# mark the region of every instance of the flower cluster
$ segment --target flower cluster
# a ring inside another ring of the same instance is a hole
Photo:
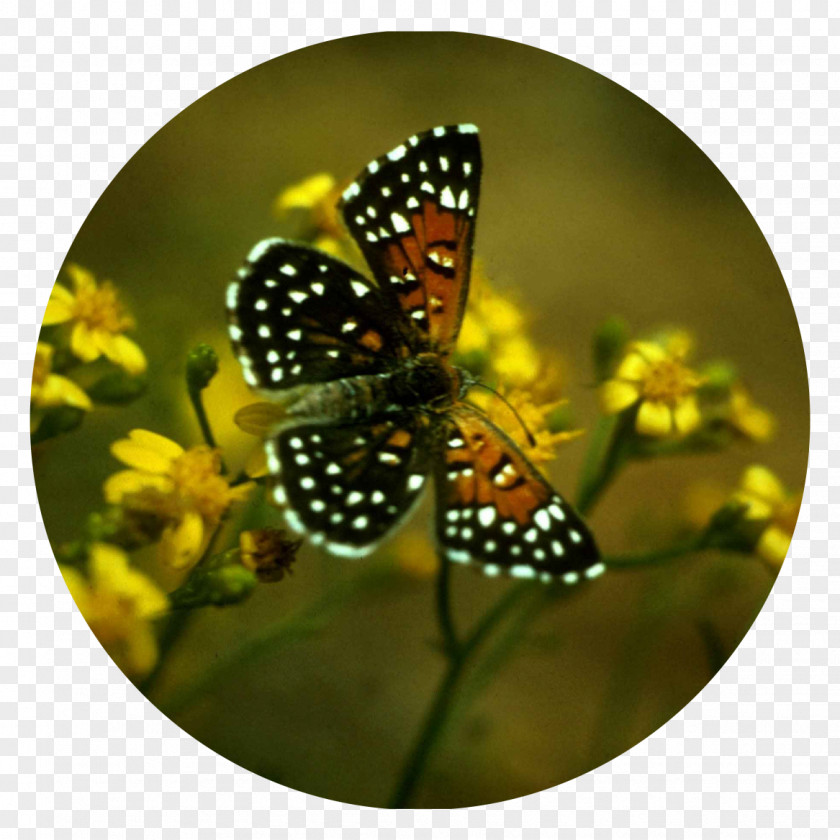
[[[126,402],[138,395],[142,389],[137,378],[146,371],[146,359],[138,345],[123,333],[135,327],[134,320],[127,313],[114,286],[107,282],[98,285],[91,272],[71,262],[65,267],[73,289],[56,282],[47,306],[43,322],[46,338],[37,344],[31,392],[33,442],[37,443],[78,427],[85,413],[93,410],[94,402],[113,403]],[[90,368],[102,356],[115,367],[119,374],[106,370],[97,380]]]
[[[151,670],[157,660],[157,643],[152,621],[168,611],[169,603],[167,597],[159,587],[145,575],[130,567],[127,554],[117,546],[97,542],[90,547],[87,577],[77,569],[64,566],[61,570],[71,595],[96,636],[120,668],[129,676],[142,677]]]

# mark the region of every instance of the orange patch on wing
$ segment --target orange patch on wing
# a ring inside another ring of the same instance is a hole
[[[375,352],[380,350],[383,345],[383,340],[381,334],[372,329],[368,329],[357,342],[360,344]]]
[[[400,429],[391,434],[386,443],[390,446],[403,449],[408,447],[411,444],[412,436],[407,430]]]

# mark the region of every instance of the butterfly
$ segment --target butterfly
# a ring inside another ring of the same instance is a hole
[[[444,556],[454,563],[479,564],[485,574],[574,583],[605,571],[592,535],[575,510],[552,488],[517,445],[465,397],[475,379],[451,363],[467,299],[482,167],[478,131],[471,123],[437,127],[412,137],[372,162],[344,192],[338,209],[369,266],[374,283],[341,260],[304,245],[277,238],[258,242],[226,292],[230,336],[246,380],[260,395],[283,404],[285,420],[269,431],[265,443],[273,500],[284,508],[288,526],[338,556],[367,555],[408,516],[429,483],[436,488],[436,536]]]

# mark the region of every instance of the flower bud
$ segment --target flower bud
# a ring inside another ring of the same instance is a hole
[[[200,343],[188,354],[186,366],[186,375],[188,387],[192,391],[200,391],[207,387],[218,371],[219,365],[218,355],[213,348],[205,343]]]

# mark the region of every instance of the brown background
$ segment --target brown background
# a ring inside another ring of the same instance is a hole
[[[689,484],[702,478],[734,485],[744,466],[760,459],[796,488],[805,482],[809,413],[804,357],[793,308],[770,250],[746,208],[720,172],[682,132],[638,98],[588,69],[536,49],[480,36],[429,33],[364,36],[315,46],[262,65],[215,90],[174,119],[136,154],[98,202],[71,249],[70,258],[119,284],[138,320],[137,339],[150,357],[149,394],[127,409],[97,410],[79,431],[54,443],[36,465],[39,498],[52,542],[73,537],[80,517],[101,503],[101,483],[116,467],[107,444],[133,427],[150,428],[187,444],[199,442],[180,379],[186,351],[200,339],[216,344],[224,360],[221,376],[208,393],[209,411],[233,462],[244,457],[251,443],[231,424],[232,413],[249,398],[224,337],[223,289],[252,245],[265,236],[289,233],[269,212],[280,189],[316,171],[330,171],[343,181],[409,135],[437,124],[472,121],[480,127],[485,168],[476,249],[496,286],[519,296],[533,315],[532,334],[545,351],[563,360],[569,373],[565,391],[582,426],[591,428],[598,414],[588,353],[592,332],[608,315],[622,314],[639,333],[666,324],[684,325],[698,337],[698,359],[727,358],[737,365],[756,397],[779,418],[778,437],[766,448],[738,448],[722,455],[632,466],[607,495],[590,520],[604,550],[614,552],[656,544]],[[704,556],[670,569],[605,578],[543,615],[502,673],[454,726],[428,776],[417,805],[449,807],[504,799],[542,789],[584,772],[642,739],[676,713],[709,679],[708,661],[696,630],[696,620],[711,620],[731,650],[749,626],[770,584],[766,572],[749,561]],[[433,584],[410,582],[345,612],[314,639],[264,657],[177,720],[197,737],[239,764],[296,788],[355,803],[384,804],[442,669],[434,647]],[[173,659],[160,698],[252,635],[318,593],[326,580],[353,576],[360,566],[305,550],[290,581],[262,589],[240,608],[202,613]],[[485,610],[505,585],[457,568],[453,579],[458,618],[464,625]],[[558,490],[573,493],[586,439],[565,447],[551,471]],[[412,526],[425,528],[431,507],[425,506]]]

